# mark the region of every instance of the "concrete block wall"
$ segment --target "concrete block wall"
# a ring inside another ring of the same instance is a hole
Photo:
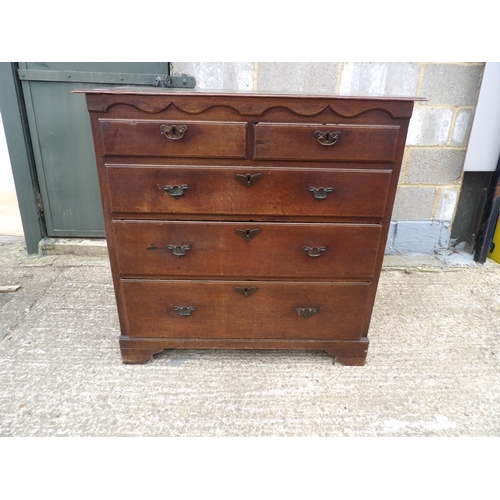
[[[485,63],[469,63],[465,62],[443,63],[408,62],[398,63],[353,63],[347,62],[317,63],[259,63],[255,62],[235,63],[180,63],[173,63],[174,74],[186,73],[195,76],[198,88],[205,89],[347,93],[361,95],[418,96],[429,99],[416,104],[409,131],[386,253],[425,254],[447,250],[461,186],[464,160]]]

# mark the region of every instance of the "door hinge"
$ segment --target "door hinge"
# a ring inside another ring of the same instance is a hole
[[[154,85],[155,87],[178,88],[195,88],[196,82],[195,78],[192,76],[184,74],[178,76],[169,76],[171,75],[163,76],[158,76],[155,78]]]
[[[43,216],[44,212],[43,202],[42,200],[41,193],[36,193],[37,210],[38,216]]]

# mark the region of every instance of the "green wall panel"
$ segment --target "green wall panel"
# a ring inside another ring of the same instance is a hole
[[[22,85],[38,179],[42,198],[47,235],[55,237],[104,237],[104,229],[90,124],[84,95],[70,93],[73,88],[95,87],[100,81],[108,86],[114,81],[118,85],[135,83],[143,85],[149,81],[152,86],[155,75],[167,75],[167,63],[160,63],[19,63],[19,75]]]

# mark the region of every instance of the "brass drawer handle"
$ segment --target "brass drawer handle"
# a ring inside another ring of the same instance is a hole
[[[302,249],[306,252],[309,257],[315,258],[319,257],[323,252],[326,252],[327,248],[326,246],[320,247],[312,247],[304,246]]]
[[[331,187],[324,188],[322,187],[317,188],[313,187],[308,187],[308,191],[312,193],[314,197],[315,198],[319,201],[321,201],[325,199],[328,195],[328,194],[333,192],[335,188]]]
[[[191,246],[189,245],[167,245],[167,249],[171,251],[173,255],[177,257],[181,257],[185,255],[187,251],[191,250]]]
[[[256,229],[236,229],[235,232],[244,239],[248,242],[260,233],[260,229],[258,228],[254,228]]]
[[[246,186],[249,187],[253,186],[262,176],[262,174],[261,173],[257,173],[253,174],[248,173],[246,174],[238,174],[236,175],[236,179]]]
[[[165,185],[161,188],[170,195],[176,199],[179,199],[189,187],[189,185],[188,184],[184,184],[180,186],[175,185],[173,186],[169,186]]]
[[[301,315],[303,318],[307,319],[318,312],[319,308],[315,307],[317,308],[296,308],[296,310],[300,316]]]
[[[258,290],[258,288],[257,286],[254,286],[250,287],[235,287],[235,291],[240,294],[244,296],[246,298],[248,297]]]
[[[160,132],[167,138],[171,140],[178,140],[182,139],[185,133],[187,132],[188,128],[186,125],[182,125],[178,126],[176,125],[168,126],[163,123],[160,127]]]
[[[174,311],[175,311],[181,316],[185,316],[183,317],[190,316],[196,309],[197,308],[190,306],[181,307],[179,306],[174,306]]]
[[[327,132],[316,131],[315,130],[314,135],[318,140],[319,143],[324,146],[330,146],[336,144],[338,140],[339,140],[341,136],[341,132],[339,131],[335,132],[331,132],[327,131]]]

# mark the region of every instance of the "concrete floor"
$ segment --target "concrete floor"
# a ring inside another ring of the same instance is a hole
[[[500,265],[490,261],[482,267],[462,258],[443,260],[432,258],[386,258],[369,335],[371,342],[365,367],[346,367],[336,364],[323,352],[166,350],[144,365],[122,365],[118,347],[118,323],[108,260],[104,255],[63,255],[27,256],[21,239],[0,236],[0,284],[21,284],[18,292],[0,294],[0,436],[470,436],[500,436]]]

